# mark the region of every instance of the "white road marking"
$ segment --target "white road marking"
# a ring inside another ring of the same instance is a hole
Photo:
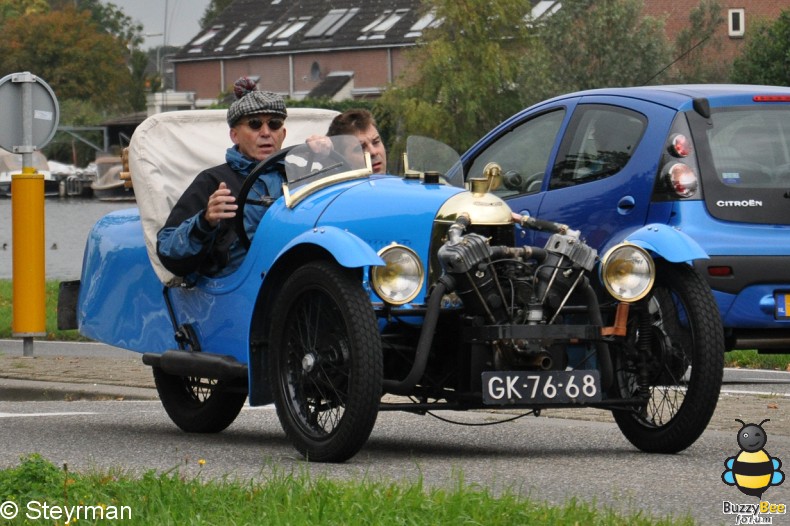
[[[773,391],[760,391],[748,390],[726,389],[721,389],[721,394],[738,394],[753,395],[773,397],[790,397],[790,393],[784,393]]]
[[[0,418],[27,417],[36,417],[59,416],[84,415],[94,415],[99,413],[93,412],[56,412],[34,413],[4,413],[0,412]]]

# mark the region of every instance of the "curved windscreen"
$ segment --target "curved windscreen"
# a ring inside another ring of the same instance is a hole
[[[285,191],[286,205],[291,207],[312,193],[320,189],[339,182],[369,176],[372,172],[370,157],[362,148],[358,139],[353,136],[335,136],[331,137],[317,137],[290,149],[286,155],[284,161],[287,182]]]
[[[426,172],[434,172],[439,174],[444,182],[451,185],[460,187],[464,186],[463,174],[460,168],[460,155],[451,147],[439,141],[423,136],[409,136],[406,141],[405,172],[405,177],[423,177]]]

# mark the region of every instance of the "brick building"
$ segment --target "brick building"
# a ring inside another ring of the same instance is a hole
[[[708,49],[708,53],[716,53],[711,59],[729,63],[739,54],[744,43],[749,25],[760,20],[776,20],[783,10],[790,10],[790,0],[718,0],[724,22],[717,30],[714,36],[722,46],[719,52]],[[689,13],[699,5],[699,0],[644,0],[644,14],[665,19],[665,29],[670,41],[674,42],[677,34],[689,25]]]
[[[339,99],[376,97],[407,68],[405,51],[416,45],[423,31],[437,22],[432,13],[424,10],[421,0],[236,0],[216,18],[211,27],[203,31],[171,58],[177,92],[194,92],[197,105],[215,100],[219,93],[226,91],[239,76],[246,75],[258,79],[260,88],[292,97],[321,96]],[[790,0],[719,0],[725,20],[717,35],[723,47],[715,59],[730,63],[739,51],[749,23],[759,18],[775,19],[783,9],[790,9]],[[700,0],[644,0],[645,14],[665,18],[668,37],[673,42],[677,33],[689,24],[689,14]],[[550,16],[552,11],[561,7],[560,1],[533,0],[533,17]]]
[[[296,98],[304,97],[314,90],[330,96],[340,92],[354,98],[375,97],[405,69],[404,50],[415,45],[424,28],[435,22],[433,16],[420,10],[420,0],[236,0],[216,18],[212,26],[198,35],[172,58],[177,91],[195,91],[198,100],[214,98],[243,74],[258,79],[261,89],[278,92]]]

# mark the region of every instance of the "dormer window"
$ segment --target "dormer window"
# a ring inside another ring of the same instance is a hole
[[[237,47],[236,50],[242,50],[249,49],[252,43],[257,39],[271,26],[271,22],[267,21],[262,22],[245,36]]]
[[[291,18],[283,25],[268,36],[268,41],[262,45],[266,46],[273,46],[288,45],[288,39],[305,26],[312,17],[300,17],[298,18]]]
[[[437,27],[440,22],[436,20],[435,12],[433,10],[424,15],[413,25],[405,36],[407,38],[417,38],[422,36],[423,30],[430,27]]]
[[[201,35],[191,42],[189,53],[197,53],[202,51],[202,45],[210,40],[221,30],[223,26],[217,25],[218,26],[213,26],[207,30]]]
[[[224,38],[220,43],[213,51],[222,51],[227,43],[240,33],[240,31],[244,28],[246,24],[242,23]]]
[[[381,39],[385,38],[386,32],[394,26],[409,10],[407,9],[399,9],[397,10],[385,10],[382,15],[362,29],[358,40]]]
[[[351,19],[356,15],[359,10],[357,7],[348,9],[333,9],[311,28],[305,33],[305,38],[310,38],[331,37]]]

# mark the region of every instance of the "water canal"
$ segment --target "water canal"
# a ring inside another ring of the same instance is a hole
[[[45,268],[46,278],[60,280],[79,279],[85,245],[89,231],[99,218],[112,211],[137,206],[133,201],[112,202],[86,198],[48,198],[45,202]],[[0,279],[12,279],[12,199],[3,197],[0,201]]]

